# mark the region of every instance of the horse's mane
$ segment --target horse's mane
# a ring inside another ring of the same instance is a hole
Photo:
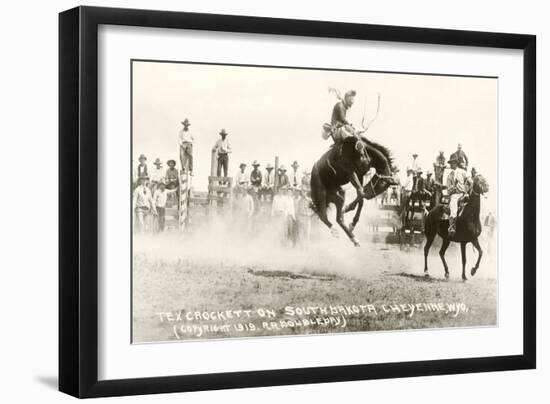
[[[386,147],[382,145],[370,140],[365,137],[361,136],[362,140],[367,144],[367,146],[372,148],[376,150],[386,159],[388,164],[391,171],[392,173],[395,170],[394,161],[391,151]],[[372,162],[375,163],[377,162]]]

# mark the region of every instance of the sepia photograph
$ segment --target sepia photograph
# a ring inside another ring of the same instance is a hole
[[[497,258],[498,194],[498,78],[420,73],[340,70],[317,68],[216,64],[132,59],[131,64],[131,159],[129,166],[132,249],[131,286],[132,344],[219,339],[319,335],[323,338],[335,333],[387,332],[498,326],[498,265]]]

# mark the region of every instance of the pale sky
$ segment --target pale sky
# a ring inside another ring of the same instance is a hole
[[[229,175],[234,176],[241,161],[250,165],[253,160],[259,160],[262,169],[277,156],[288,169],[295,159],[301,164],[300,171],[311,167],[333,140],[321,139],[321,124],[330,121],[332,108],[338,99],[327,91],[329,87],[337,88],[343,93],[351,88],[357,91],[355,104],[348,112],[348,120],[358,128],[365,113],[367,122],[375,115],[378,92],[381,96],[379,116],[367,133],[367,137],[386,146],[392,151],[402,179],[414,153],[420,154],[418,160],[424,171],[431,168],[439,150],[444,150],[447,159],[460,141],[471,163],[490,183],[490,210],[496,210],[497,150],[497,79],[385,73],[353,72],[275,68],[206,65],[179,63],[133,62],[133,161],[142,153],[147,156],[149,166],[158,157],[166,164],[166,159],[174,158],[180,166],[177,136],[182,120],[189,118],[194,138],[194,189],[206,190],[210,166],[211,150],[221,128],[226,128],[233,151],[229,166]]]

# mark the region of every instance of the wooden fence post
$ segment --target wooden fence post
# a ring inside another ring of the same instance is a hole
[[[274,179],[274,191],[277,191],[279,184],[279,177],[278,173],[279,163],[279,157],[277,156],[275,156]]]

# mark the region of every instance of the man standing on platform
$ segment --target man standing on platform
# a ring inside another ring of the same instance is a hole
[[[227,177],[228,170],[229,156],[231,152],[231,148],[228,140],[227,139],[228,134],[225,129],[221,129],[220,134],[221,138],[216,143],[213,150],[217,155],[217,176],[221,178],[222,170],[223,170],[224,177]]]
[[[180,130],[178,136],[178,142],[180,154],[181,170],[182,174],[187,171],[192,175],[193,169],[193,146],[194,138],[189,129],[189,127],[191,124],[187,118],[180,123],[184,126]]]

